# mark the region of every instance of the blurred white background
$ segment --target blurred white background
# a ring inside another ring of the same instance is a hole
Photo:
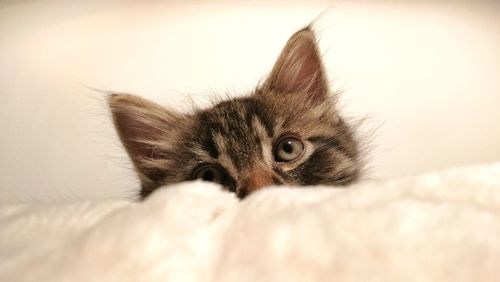
[[[369,177],[377,179],[405,177],[436,169],[500,160],[500,2],[496,0],[467,1],[355,0],[330,1],[124,1],[0,0],[0,202],[36,201],[41,202],[88,198],[121,197],[131,195],[139,187],[135,176],[112,127],[103,96],[90,88],[136,93],[165,105],[185,108],[189,97],[202,106],[215,93],[244,94],[251,90],[268,72],[289,36],[324,12],[317,22],[317,32],[333,89],[345,91],[340,102],[342,112],[354,119],[368,116],[364,131],[377,128],[370,138]]]

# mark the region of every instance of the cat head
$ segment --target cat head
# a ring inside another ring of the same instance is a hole
[[[286,44],[266,81],[249,96],[220,102],[212,107],[187,114],[181,114],[139,97],[126,94],[114,94],[109,96],[109,103],[115,125],[121,140],[133,162],[142,184],[141,196],[145,197],[160,186],[189,180],[200,179],[219,183],[242,198],[255,190],[271,185],[287,184],[292,185],[313,185],[318,184],[345,185],[357,179],[360,169],[358,147],[350,128],[338,114],[333,97],[330,97],[325,73],[314,35],[310,28],[304,28],[293,35]]]

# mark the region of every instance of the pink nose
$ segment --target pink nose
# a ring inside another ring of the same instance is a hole
[[[266,170],[258,169],[250,172],[245,179],[242,184],[242,196],[244,196],[264,187],[274,184],[273,177],[272,173]]]

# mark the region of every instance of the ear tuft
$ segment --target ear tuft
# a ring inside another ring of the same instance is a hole
[[[313,100],[317,101],[326,99],[328,92],[326,78],[321,59],[317,46],[315,36],[309,25],[293,34],[284,47],[272,70],[270,75],[264,85],[267,90],[273,90],[278,93],[285,93],[306,94]]]
[[[125,94],[112,94],[108,96],[108,101],[116,129],[123,144],[142,180],[146,180],[153,181],[160,176],[157,170],[154,170],[147,164],[160,158],[162,149],[160,145],[163,143],[173,142],[174,137],[184,120],[182,116],[166,109],[157,104],[142,98],[133,95]]]

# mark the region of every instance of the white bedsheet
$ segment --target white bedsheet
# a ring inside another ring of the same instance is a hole
[[[240,202],[231,194],[220,190],[217,186],[198,182],[175,185],[159,191],[142,203],[123,201],[80,202],[56,205],[5,205],[0,208],[0,281],[500,281],[500,163],[431,173],[417,178],[375,182],[356,185],[348,189],[317,188],[313,189],[265,189]]]

